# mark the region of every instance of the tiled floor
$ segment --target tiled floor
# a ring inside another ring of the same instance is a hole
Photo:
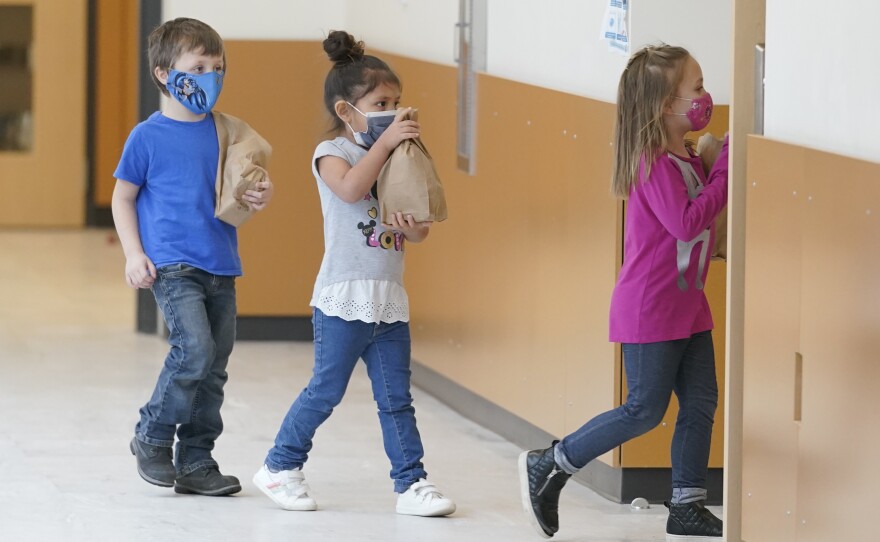
[[[134,293],[124,285],[122,252],[111,231],[0,232],[0,480],[0,541],[36,541],[296,541],[540,541],[522,514],[516,472],[517,447],[454,413],[419,389],[414,390],[418,420],[427,451],[425,463],[432,480],[458,503],[458,511],[450,518],[428,519],[395,515],[395,500],[368,382],[362,369],[356,372],[344,402],[317,434],[312,457],[305,470],[320,508],[318,512],[288,512],[278,509],[249,482],[271,443],[284,412],[310,376],[312,348],[308,343],[239,342],[233,354],[223,410],[226,427],[215,452],[224,472],[241,477],[244,488],[237,496],[218,498],[180,495],[148,484],[139,479],[128,447],[139,406],[148,398],[167,349],[161,338],[134,333]],[[570,484],[562,494],[560,532],[553,540],[586,541],[663,541],[666,512],[661,506],[642,511],[609,502],[579,484]]]

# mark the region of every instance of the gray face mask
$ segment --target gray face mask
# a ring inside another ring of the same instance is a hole
[[[351,107],[366,118],[367,124],[367,129],[361,133],[353,130],[350,124],[346,123],[349,128],[352,132],[356,143],[364,147],[369,148],[373,145],[387,128],[392,124],[398,111],[384,111],[364,113],[350,103],[345,102]]]

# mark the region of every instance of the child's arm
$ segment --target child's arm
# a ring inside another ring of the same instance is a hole
[[[409,242],[417,243],[422,241],[428,236],[432,222],[414,222],[412,215],[408,215],[404,216],[402,212],[398,212],[390,214],[390,226],[394,229],[400,231]]]
[[[334,156],[325,156],[318,159],[317,168],[322,179],[337,197],[348,203],[355,203],[364,197],[371,189],[390,154],[403,140],[419,137],[419,124],[411,120],[402,120],[404,116],[411,108],[400,110],[393,123],[388,127],[360,161],[353,167],[344,159]]]
[[[136,200],[140,187],[124,180],[117,180],[112,198],[111,207],[115,225],[126,259],[125,274],[127,284],[134,288],[150,288],[156,277],[156,269],[153,263],[144,252],[141,242],[138,228]]]
[[[682,173],[671,159],[661,157],[653,165],[648,179],[639,183],[638,189],[656,217],[671,235],[678,239],[686,242],[692,240],[711,224],[727,203],[727,195],[728,185],[726,172],[713,178],[713,182],[706,184],[698,196],[693,200],[689,199],[687,188],[682,179]]]

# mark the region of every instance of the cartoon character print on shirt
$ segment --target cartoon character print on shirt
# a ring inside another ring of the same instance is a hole
[[[207,96],[204,90],[199,87],[195,79],[187,73],[180,72],[175,74],[173,82],[174,90],[180,100],[184,100],[195,106],[200,110],[206,109],[207,103]]]
[[[677,265],[678,273],[677,286],[682,291],[687,291],[689,287],[685,274],[689,268],[693,251],[699,244],[700,252],[698,268],[694,286],[701,291],[704,287],[702,279],[706,265],[711,233],[711,225],[693,239],[687,242],[677,240]],[[689,199],[694,200],[703,189],[703,185],[691,164],[670,153],[669,156],[676,161],[682,173],[688,192]]]
[[[376,223],[376,219],[378,216],[378,208],[374,206],[368,210],[369,222],[359,222],[357,226],[366,239],[366,245],[369,247],[378,247],[386,250],[391,249],[398,251],[403,251],[404,239],[403,234],[392,230],[386,230],[381,233],[377,232]],[[371,192],[365,195],[364,201],[377,201],[376,192],[376,184],[373,185]]]

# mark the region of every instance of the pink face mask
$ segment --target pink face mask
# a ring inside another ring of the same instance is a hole
[[[672,98],[691,102],[691,108],[685,113],[673,113],[674,115],[685,116],[689,119],[692,131],[699,131],[705,128],[708,124],[711,118],[713,109],[713,101],[710,94],[707,92],[695,99],[682,98],[675,96]]]

